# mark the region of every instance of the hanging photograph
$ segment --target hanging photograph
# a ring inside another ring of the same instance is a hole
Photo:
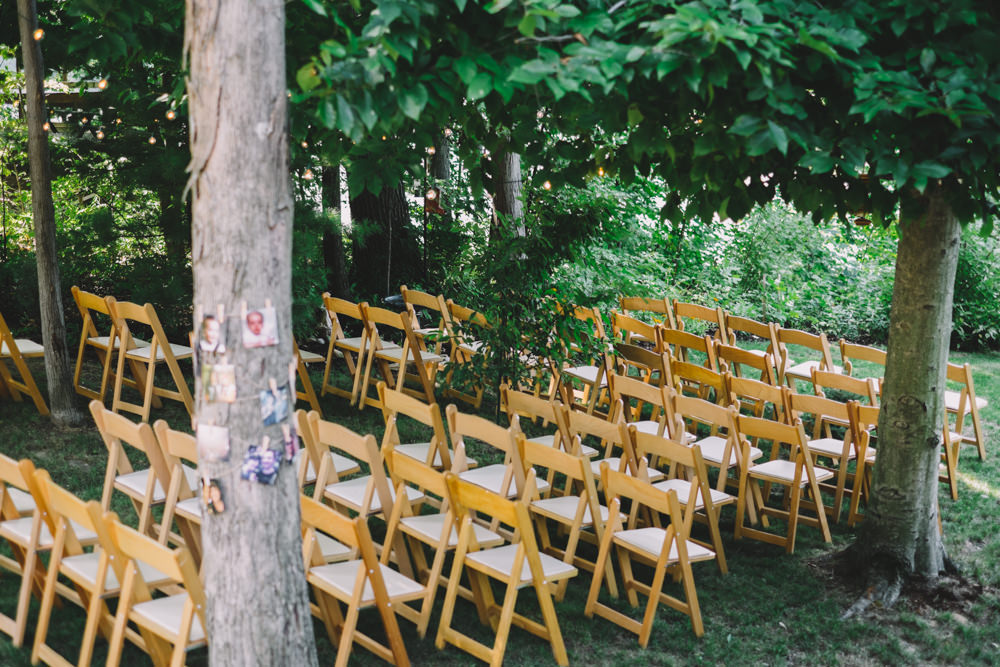
[[[262,421],[265,426],[277,424],[284,421],[288,418],[290,403],[289,399],[290,393],[288,384],[278,387],[274,387],[261,391],[259,396],[260,400],[260,408]]]
[[[205,385],[205,396],[209,402],[217,402],[234,403],[237,397],[235,366],[231,364],[216,364],[210,366],[206,366],[207,372],[203,372],[203,379],[207,374],[207,381]]]
[[[201,352],[207,354],[222,354],[226,352],[226,348],[224,334],[222,327],[222,323],[219,318],[211,315],[204,317],[201,326],[198,347]]]
[[[271,485],[275,483],[281,460],[281,453],[268,447],[269,439],[265,436],[260,446],[254,445],[250,446],[245,456],[241,469],[241,479]]]
[[[283,438],[285,454],[285,462],[292,463],[296,454],[300,451],[299,440],[294,426],[294,422],[284,423],[281,426]]]
[[[196,443],[199,460],[207,462],[217,462],[227,460],[230,452],[229,431],[227,427],[208,424],[198,424],[196,431]]]
[[[222,492],[221,483],[218,479],[213,479],[201,478],[201,493],[203,506],[207,513],[212,514],[222,514],[225,510],[225,506]]]
[[[276,345],[278,343],[277,332],[276,312],[273,306],[266,306],[258,309],[249,310],[243,318],[243,345],[247,348],[253,348]]]

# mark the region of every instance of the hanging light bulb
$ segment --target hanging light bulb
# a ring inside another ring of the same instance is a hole
[[[453,131],[449,128],[445,128],[444,131],[444,136],[447,138],[451,138],[453,134]]]
[[[40,41],[44,36],[44,31],[40,27],[33,32],[33,37],[35,41]]]
[[[81,124],[86,124],[90,121],[89,120],[87,116],[83,116],[81,120]]]
[[[165,115],[168,120],[174,120],[176,117],[176,112],[172,109],[171,109],[167,111]]]
[[[382,135],[381,139],[384,141],[387,139],[386,135]]]
[[[544,182],[542,187],[547,191],[552,189],[552,185],[550,181],[546,180]]]
[[[605,171],[603,167],[599,167],[597,172],[599,176],[603,177],[605,175]]]
[[[42,126],[43,131],[47,132],[50,131],[51,127],[49,123],[50,122],[44,122]]]
[[[301,146],[303,149],[307,149],[309,145],[307,141],[303,141],[301,142]]]
[[[102,140],[105,138],[105,134],[102,130],[98,130],[95,135],[98,140]]]
[[[148,140],[148,142],[151,146],[152,145],[156,144],[157,140],[155,136],[150,136]]]
[[[121,124],[123,122],[121,118],[117,118],[115,122],[117,123],[115,124]]]
[[[108,87],[108,82],[106,78],[102,78],[97,84],[97,86],[100,90],[104,90]]]
[[[436,154],[436,148],[433,146],[431,146],[427,148],[427,154],[432,156]]]
[[[314,175],[312,170],[308,167],[303,174],[303,179],[306,180],[310,181],[314,179]]]
[[[430,200],[434,200],[438,197],[437,188],[429,188],[425,194],[425,199]]]

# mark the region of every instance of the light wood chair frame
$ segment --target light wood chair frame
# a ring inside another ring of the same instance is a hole
[[[29,358],[44,357],[44,347],[27,339],[15,339],[1,313],[0,315],[0,373],[0,388],[15,401],[20,402],[22,393],[27,394],[32,400],[39,413],[43,416],[49,415],[50,411],[35,381],[25,360]],[[11,360],[20,379],[15,378],[6,364],[7,359]]]

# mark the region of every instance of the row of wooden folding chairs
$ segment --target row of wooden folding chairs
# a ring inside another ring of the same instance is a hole
[[[0,484],[3,488],[0,503],[0,536],[10,545],[14,558],[4,558],[0,565],[21,578],[15,616],[0,615],[0,630],[11,636],[15,647],[23,644],[29,621],[29,603],[33,594],[41,600],[30,660],[51,665],[90,664],[98,633],[109,642],[107,665],[118,666],[126,638],[151,656],[155,665],[182,666],[187,651],[206,644],[205,597],[194,561],[186,547],[170,548],[121,523],[116,515],[103,509],[97,501],[84,501],[53,482],[46,470],[36,469],[30,460],[15,461],[0,454]],[[60,655],[48,642],[50,624],[62,614],[59,598],[84,608],[87,618],[78,654],[72,658]],[[107,602],[117,597],[117,609],[112,615]],[[47,564],[40,556],[48,553]],[[165,594],[152,597],[156,590]]]

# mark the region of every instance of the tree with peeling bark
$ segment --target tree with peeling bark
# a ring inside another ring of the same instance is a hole
[[[61,426],[76,426],[83,422],[83,414],[77,405],[70,369],[71,365],[66,340],[66,327],[61,297],[60,276],[57,256],[55,215],[52,197],[52,179],[47,132],[43,126],[47,124],[44,96],[44,70],[40,42],[43,34],[38,27],[36,4],[34,0],[18,0],[17,7],[27,92],[25,102],[28,131],[28,149],[41,320],[49,401],[53,422]]]
[[[212,462],[203,456],[199,464],[200,475],[217,480],[223,494],[224,512],[204,517],[202,574],[205,582],[210,662],[214,666],[317,665],[317,659],[301,551],[299,494],[294,465],[281,463],[273,485],[240,478],[252,447],[284,453],[284,440],[289,437],[295,395],[291,321],[291,242],[293,206],[290,181],[285,74],[284,3],[279,0],[259,0],[251,3],[190,1],[187,6],[185,52],[190,66],[188,86],[191,133],[190,191],[193,213],[192,252],[195,310],[215,315],[222,306],[226,356],[201,354],[200,364],[227,363],[234,365],[237,393],[234,403],[211,402],[200,379],[196,383],[196,422],[228,428],[229,460]],[[255,310],[267,315],[266,305],[273,306],[277,327],[265,346],[246,347],[243,340],[254,343]],[[263,407],[285,389],[284,411],[279,398],[266,420]]]
[[[478,105],[491,118],[543,108],[547,126],[557,139],[554,151],[543,151],[521,123],[514,144],[529,163],[539,164],[554,152],[572,165],[551,177],[553,184],[600,169],[628,180],[638,174],[659,174],[669,185],[663,212],[668,219],[738,217],[779,195],[820,222],[833,216],[870,218],[900,228],[878,452],[867,518],[853,552],[869,573],[875,596],[892,603],[904,577],[935,578],[947,563],[938,531],[937,470],[956,258],[961,225],[982,220],[984,235],[992,232],[993,205],[1000,185],[1000,51],[1000,18],[987,0],[958,0],[943,13],[938,5],[901,0],[826,3],[785,0],[651,0],[613,3],[540,0],[533,2],[380,3],[355,32],[334,20],[319,54],[299,70],[300,99],[316,98],[318,120],[354,139],[429,124],[446,109],[469,120],[466,133],[483,129],[483,121],[462,111]],[[334,15],[337,5],[311,3],[321,13]]]

